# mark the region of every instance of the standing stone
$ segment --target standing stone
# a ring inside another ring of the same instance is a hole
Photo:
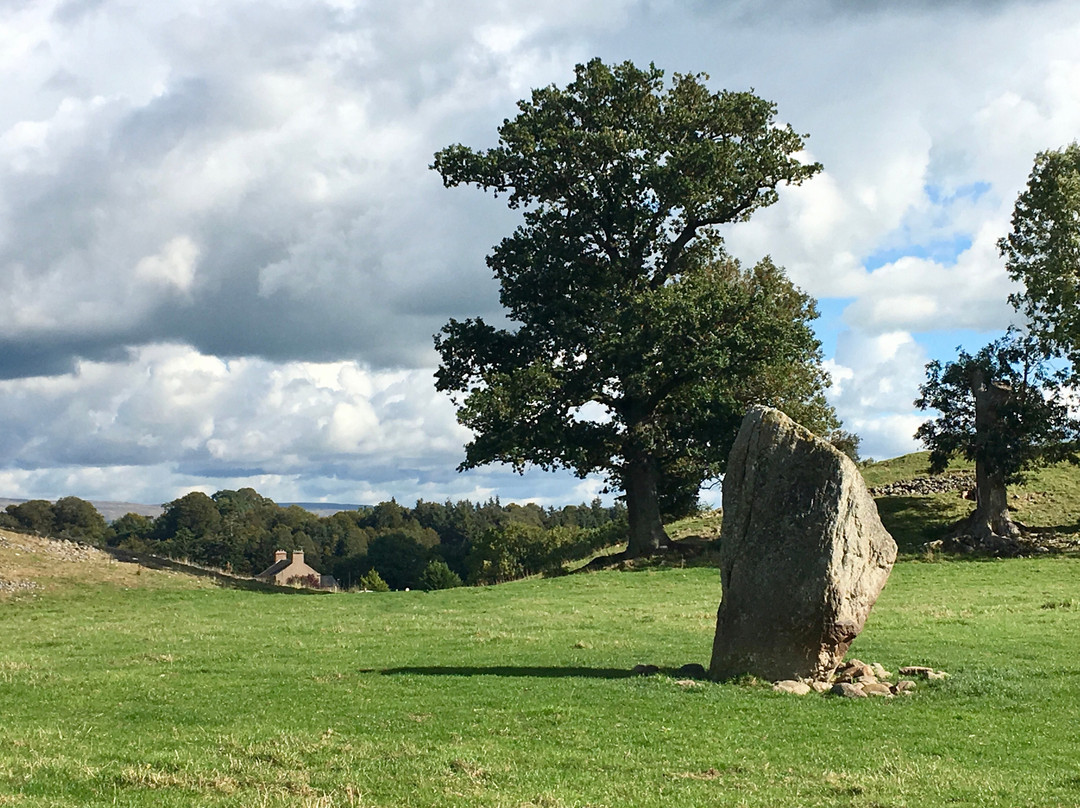
[[[723,486],[723,522],[720,553],[722,593],[709,677],[718,680],[749,674],[770,680],[828,678],[862,628],[890,572],[897,553],[895,542],[881,524],[875,504],[856,466],[850,459],[775,409],[755,406],[746,416],[730,454]]]

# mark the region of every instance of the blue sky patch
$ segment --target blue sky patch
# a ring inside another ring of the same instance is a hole
[[[950,239],[934,241],[924,244],[907,244],[900,246],[881,249],[868,256],[863,262],[866,269],[872,271],[905,257],[912,257],[932,260],[945,266],[954,266],[960,254],[971,247],[973,241],[969,235],[963,234]]]
[[[959,187],[951,194],[944,194],[940,186],[932,185],[925,185],[924,190],[928,198],[933,205],[946,206],[961,200],[976,201],[989,192],[992,187],[990,183],[980,181]]]
[[[835,356],[838,334],[849,329],[843,319],[843,311],[857,299],[853,297],[836,297],[818,299],[819,318],[811,323],[816,335],[822,344],[822,350],[825,357],[830,358]]]
[[[914,332],[913,337],[925,350],[929,359],[937,359],[944,363],[956,359],[958,352],[958,346],[970,354],[974,354],[993,340],[1003,335],[1005,330],[988,332],[969,329],[954,329],[945,331],[934,331]]]

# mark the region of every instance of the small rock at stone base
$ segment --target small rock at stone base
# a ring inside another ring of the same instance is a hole
[[[895,693],[910,693],[914,691],[916,687],[916,683],[911,680],[899,680],[893,688]]]
[[[677,679],[674,684],[684,688],[702,687],[703,685],[701,681],[693,679]]]
[[[875,662],[871,666],[875,674],[879,680],[887,679],[891,678],[891,674],[879,663]]]
[[[899,668],[899,674],[907,676],[921,676],[925,678],[934,669],[924,666],[906,666]]]
[[[783,692],[798,695],[805,695],[811,693],[811,686],[803,682],[795,680],[783,680],[776,682],[773,686],[773,690],[777,692]]]
[[[680,678],[697,679],[705,679],[707,674],[704,666],[698,663],[689,663],[682,666],[675,672],[675,676]]]
[[[845,682],[838,682],[830,688],[832,694],[846,698],[866,698],[867,694],[863,690],[861,686]]]
[[[872,667],[856,659],[849,661],[837,669],[835,675],[836,681],[849,682],[853,682],[864,681],[863,676],[868,678],[864,679],[867,681],[876,681]]]
[[[810,687],[816,692],[822,694],[828,692],[832,689],[833,685],[831,682],[815,680],[809,683]]]
[[[658,673],[659,669],[656,665],[638,664],[632,670],[632,675],[643,676],[650,676]]]
[[[853,677],[873,675],[873,667],[857,659],[852,659],[845,667]]]
[[[942,680],[948,678],[948,674],[943,671],[938,671],[926,666],[906,666],[900,669],[900,674],[908,676],[917,676],[924,679],[931,680]]]
[[[891,687],[886,684],[878,682],[861,684],[864,693],[869,696],[885,696],[890,697],[893,695]]]

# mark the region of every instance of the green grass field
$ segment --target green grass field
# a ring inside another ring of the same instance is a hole
[[[851,655],[887,666],[923,663],[949,671],[949,680],[921,685],[914,696],[889,700],[785,696],[752,684],[681,683],[671,676],[631,677],[635,663],[653,663],[665,669],[708,660],[720,588],[717,572],[703,568],[605,572],[433,593],[297,595],[222,589],[198,580],[111,563],[42,562],[0,547],[0,572],[35,576],[42,588],[0,596],[0,805],[35,806],[1004,806],[1080,806],[1080,559],[1063,557],[998,561],[909,561],[899,564]]]

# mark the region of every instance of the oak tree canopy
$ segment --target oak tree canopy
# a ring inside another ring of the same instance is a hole
[[[643,553],[666,543],[662,514],[678,515],[694,505],[701,482],[719,477],[744,411],[755,402],[779,407],[811,429],[826,431],[840,426],[822,394],[827,384],[818,342],[808,324],[816,315],[815,302],[795,287],[768,257],[747,268],[725,253],[719,227],[747,220],[755,211],[776,201],[779,186],[804,182],[822,169],[802,156],[803,136],[776,121],[776,106],[750,92],[709,91],[704,75],[675,74],[667,85],[662,70],[595,61],[579,66],[569,86],[537,88],[498,129],[499,145],[482,151],[457,144],[437,152],[433,165],[448,188],[467,183],[506,197],[509,207],[522,210],[522,224],[494,248],[487,261],[499,283],[509,327],[499,328],[480,319],[451,320],[434,339],[441,358],[436,387],[453,395],[461,422],[473,431],[462,468],[500,461],[521,470],[527,465],[604,474],[610,485],[625,492],[630,524],[630,555]]]

